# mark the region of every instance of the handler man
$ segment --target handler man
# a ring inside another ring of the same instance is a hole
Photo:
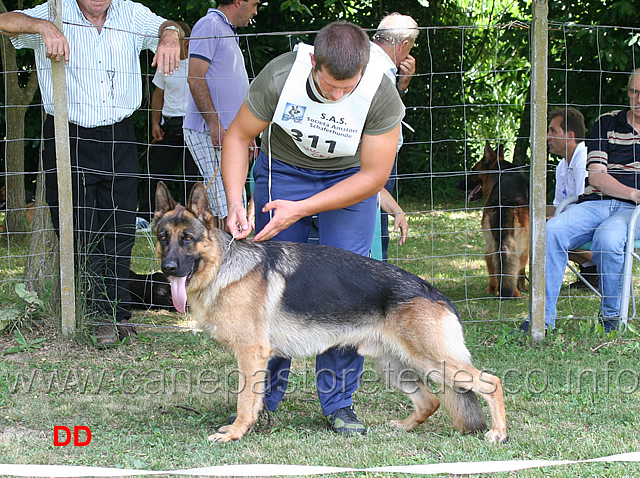
[[[272,239],[306,243],[312,216],[318,214],[319,244],[338,247],[363,255],[369,254],[375,230],[377,193],[384,187],[394,162],[404,108],[394,84],[384,73],[384,65],[370,60],[370,42],[365,32],[358,26],[348,22],[334,22],[324,27],[317,35],[313,47],[300,43],[296,52],[286,53],[271,61],[252,83],[246,99],[225,135],[222,153],[222,172],[229,210],[227,229],[238,239],[247,237],[252,230],[242,199],[249,166],[246,152],[253,139],[265,130],[254,171],[255,180],[256,242]],[[352,394],[357,389],[362,372],[363,358],[353,349],[331,349],[316,357],[317,389],[324,415],[335,432],[347,434],[365,432],[365,428],[352,410]],[[275,357],[269,363],[270,376],[266,385],[265,404],[269,410],[275,410],[286,389],[290,359]]]

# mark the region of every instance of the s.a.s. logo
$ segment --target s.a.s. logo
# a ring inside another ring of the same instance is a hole
[[[292,121],[295,123],[301,123],[303,119],[305,111],[306,111],[306,107],[289,103],[287,103],[283,113],[282,120],[285,121]]]
[[[333,115],[328,115],[325,113],[321,113],[320,118],[320,119],[339,125],[346,125],[346,119],[342,117],[337,117]]]

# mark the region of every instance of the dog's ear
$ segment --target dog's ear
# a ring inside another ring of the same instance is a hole
[[[201,220],[208,223],[212,217],[212,215],[209,204],[209,199],[204,185],[200,182],[197,182],[193,187],[190,193],[188,209]]]
[[[157,220],[158,219],[168,212],[172,210],[176,207],[176,203],[172,197],[166,185],[161,181],[157,183],[155,203],[156,205],[154,216]]]
[[[497,156],[499,161],[504,160],[504,144],[499,144],[497,148]]]
[[[483,159],[482,160],[485,164],[490,165],[495,162],[497,158],[496,155],[495,151],[491,148],[489,141],[487,140],[485,144]]]

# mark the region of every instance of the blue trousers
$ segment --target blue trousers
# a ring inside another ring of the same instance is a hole
[[[373,239],[377,209],[375,195],[365,200],[347,208],[319,213],[318,218],[319,243],[344,249],[368,257]],[[357,389],[362,374],[363,358],[353,349],[330,349],[316,357],[316,387],[324,415],[328,415],[339,409],[352,406],[352,394]],[[272,158],[271,173],[271,199],[302,200],[322,191],[356,173],[358,168],[334,171],[314,170],[295,167]],[[291,359],[276,357],[270,360],[268,367],[270,373],[265,393],[265,404],[269,410],[275,411],[286,390]],[[254,172],[255,185],[254,196],[256,215],[256,231],[260,231],[269,222],[269,213],[262,213],[262,208],[269,200],[269,171],[268,158],[261,151],[255,165]],[[278,234],[273,240],[307,243],[312,217],[304,217]]]
[[[550,219],[546,226],[546,287],[545,324],[554,327],[557,313],[556,305],[568,260],[568,252],[590,240],[592,241],[592,260],[600,274],[601,310],[602,317],[607,318],[619,317],[624,253],[627,237],[627,225],[634,208],[632,204],[617,200],[593,200],[569,206],[566,211]]]

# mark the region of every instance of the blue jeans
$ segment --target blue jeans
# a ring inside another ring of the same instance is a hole
[[[377,210],[376,195],[363,201],[344,209],[322,212],[317,215],[319,244],[341,248],[368,257],[374,235]],[[316,387],[324,415],[328,415],[339,409],[352,405],[352,395],[358,387],[362,373],[363,359],[354,348],[330,349],[316,357]],[[334,171],[316,170],[295,167],[272,158],[271,177],[271,199],[301,200],[310,197],[355,174],[358,168]],[[264,402],[269,410],[275,411],[286,390],[291,359],[274,356],[268,364],[270,379],[266,385]],[[261,151],[255,164],[254,171],[255,186],[254,195],[256,218],[256,232],[260,231],[269,221],[269,213],[263,213],[262,208],[269,200],[269,173],[268,158]],[[273,240],[307,243],[312,217],[301,219],[276,235]]]
[[[557,314],[556,305],[568,260],[568,252],[591,240],[592,260],[595,264],[600,275],[600,292],[602,293],[601,312],[603,318],[614,318],[620,316],[620,302],[624,253],[627,237],[627,224],[635,206],[619,200],[608,199],[604,200],[587,201],[569,206],[564,212],[550,219],[546,225],[546,286],[545,325],[554,327]]]

